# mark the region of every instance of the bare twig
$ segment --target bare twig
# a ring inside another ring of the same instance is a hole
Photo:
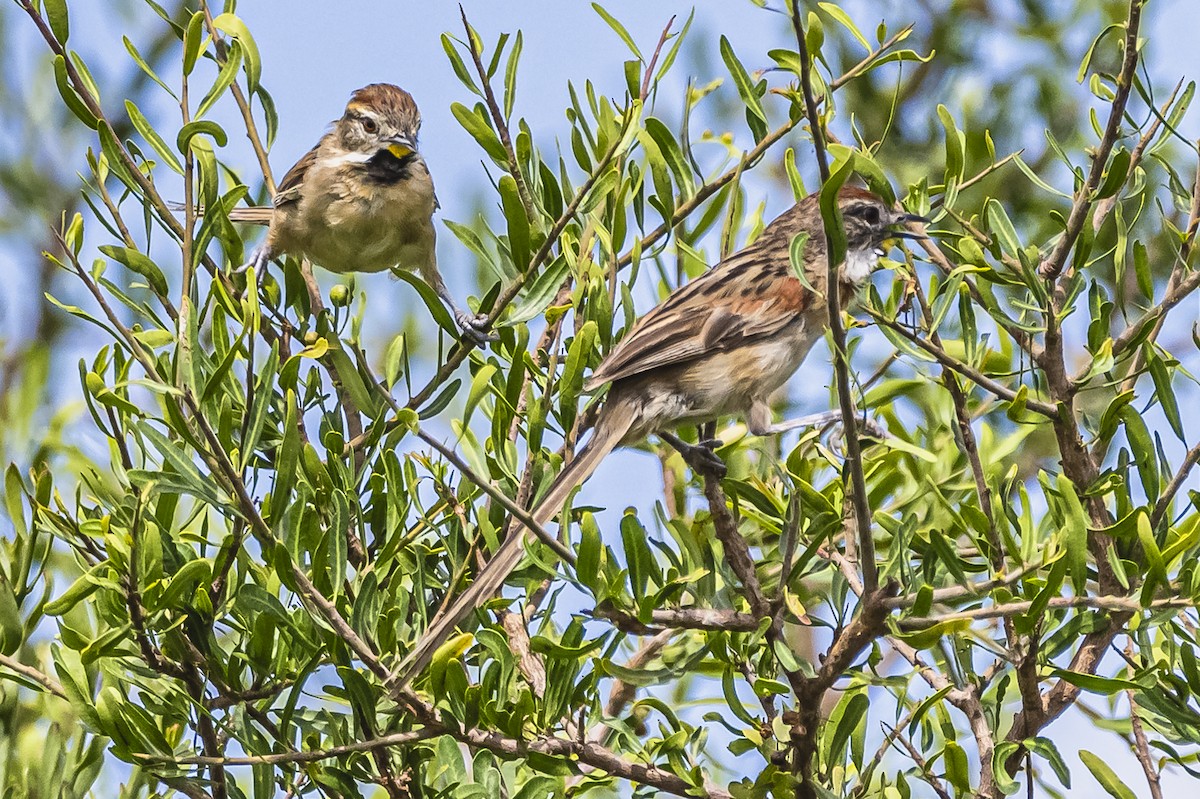
[[[985,375],[969,365],[952,357],[943,350],[904,326],[869,307],[863,310],[877,322],[889,328],[932,356],[940,364],[960,374],[1001,399],[1011,401],[1017,397],[1017,391],[1012,389]],[[1058,418],[1058,412],[1054,405],[1028,397],[1025,401],[1025,408],[1052,419]]]
[[[1098,596],[1067,596],[1050,598],[1046,606],[1048,610],[1086,608],[1122,613],[1136,613],[1146,610],[1153,611],[1194,608],[1196,604],[1191,598],[1175,597],[1155,600],[1145,608],[1137,596],[1129,597],[1102,595]],[[919,629],[942,623],[967,620],[978,620],[1010,617],[1027,613],[1033,605],[1033,601],[1018,601],[988,607],[924,617],[910,617],[899,620],[900,626],[910,629]]]
[[[24,664],[10,656],[0,653],[0,665],[5,667],[17,674],[44,687],[49,692],[63,699],[69,698],[62,684],[49,675],[31,666]]]
[[[1200,443],[1188,450],[1183,462],[1170,482],[1157,501],[1150,517],[1151,529],[1157,528],[1164,518],[1172,500],[1176,494],[1182,487],[1192,469],[1200,460]]]
[[[514,180],[528,220],[532,225],[537,222],[537,210],[521,169],[521,165],[513,146],[507,120],[504,116],[497,101],[481,57],[481,51],[476,47],[477,40],[469,23],[463,7],[460,2],[459,10],[466,37],[466,43],[481,83],[485,101],[507,159],[510,173]]]
[[[1131,0],[1124,44],[1124,56],[1104,133],[1093,152],[1091,169],[1086,181],[1077,192],[1063,233],[1052,251],[1039,266],[1039,274],[1048,281],[1056,280],[1064,269],[1067,257],[1080,235],[1092,205],[1093,195],[1099,187],[1113,147],[1118,136],[1138,63],[1138,38],[1143,0]]]
[[[846,432],[843,475],[850,485],[858,537],[858,551],[866,594],[873,594],[878,586],[878,569],[871,526],[871,514],[862,463],[861,443],[857,434],[857,415],[852,389],[846,345],[846,331],[841,317],[838,270],[840,266],[829,256],[826,275],[828,318],[833,354],[835,381],[843,427]],[[813,62],[808,51],[799,2],[793,2],[791,16],[800,54],[800,82],[821,179],[822,187],[831,177],[825,145],[825,133],[818,111],[811,78]],[[831,252],[827,233],[822,233],[826,236],[825,252]]]

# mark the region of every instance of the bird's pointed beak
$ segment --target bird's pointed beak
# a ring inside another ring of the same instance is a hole
[[[385,140],[385,149],[397,159],[402,160],[416,152],[416,145],[409,137],[402,135],[396,135]]]
[[[926,217],[915,214],[905,213],[900,215],[893,221],[892,226],[891,235],[896,238],[919,240],[929,238],[924,232],[917,232],[909,229],[905,226],[912,223],[928,224],[932,221]]]

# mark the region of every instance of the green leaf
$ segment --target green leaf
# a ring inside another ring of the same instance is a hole
[[[1102,199],[1115,195],[1124,184],[1127,178],[1131,161],[1131,153],[1122,147],[1113,156],[1103,183],[1096,192],[1095,199]]]
[[[1021,246],[1015,228],[1001,204],[996,199],[989,199],[987,206],[987,216],[990,229],[997,235],[1002,246],[1009,254],[1015,256],[1020,252]]]
[[[1087,750],[1078,750],[1080,759],[1108,794],[1116,799],[1137,799],[1137,795],[1125,784],[1107,764],[1104,759]]]
[[[67,4],[66,0],[43,0],[43,5],[52,33],[60,44],[66,44],[69,36],[69,20]]]
[[[475,409],[488,391],[491,379],[499,369],[495,364],[490,362],[484,364],[475,374],[472,380],[462,417],[462,422],[464,426],[468,423]]]
[[[487,121],[485,112],[479,107],[473,111],[460,103],[455,102],[451,106],[451,112],[459,123],[476,141],[489,156],[499,163],[507,165],[507,154],[497,135]]]
[[[527,321],[542,313],[546,309],[570,274],[570,264],[565,257],[560,255],[547,267],[543,270],[526,290],[524,299],[510,311],[505,320],[505,324],[514,325]]]
[[[1146,576],[1148,587],[1144,595],[1149,599],[1153,599],[1154,591],[1153,583],[1157,585],[1167,585],[1169,580],[1164,559],[1151,527],[1149,517],[1144,511],[1138,514],[1136,528],[1138,539],[1146,559],[1148,568]]]
[[[617,34],[635,56],[644,63],[644,59],[633,39],[624,26],[602,7],[597,3],[593,2],[592,7],[597,13]]]
[[[829,243],[829,256],[832,263],[839,264],[845,259],[847,242],[837,196],[852,172],[852,160],[845,160],[835,168],[829,178],[822,187],[819,200],[825,232]]]
[[[132,100],[126,100],[126,110],[134,127],[159,155],[170,169],[183,176],[183,167],[176,154],[170,150],[169,146],[153,127],[137,106]]]
[[[88,127],[94,130],[99,129],[99,121],[87,106],[81,97],[71,85],[67,72],[65,58],[61,55],[56,55],[53,64],[56,85],[61,96],[69,110]]]
[[[1105,677],[1062,669],[1055,669],[1053,672],[1055,676],[1086,691],[1102,695],[1111,696],[1128,690],[1141,691],[1143,686],[1127,679]]]
[[[1182,443],[1187,444],[1182,423],[1179,406],[1166,365],[1162,358],[1155,352],[1152,343],[1145,346],[1150,352],[1148,360],[1148,367],[1155,389],[1155,395],[1173,431]]]
[[[126,266],[130,270],[145,278],[153,291],[160,297],[169,297],[169,288],[165,277],[160,269],[150,258],[134,249],[112,245],[102,245],[98,248],[102,253]]]
[[[183,126],[177,136],[177,146],[180,152],[186,154],[191,144],[191,139],[198,135],[208,134],[220,148],[227,145],[227,135],[222,127],[216,122],[209,120],[197,120]]]
[[[1140,291],[1148,299],[1153,299],[1154,295],[1153,278],[1146,245],[1141,240],[1133,242],[1133,257],[1136,281]]]
[[[872,50],[870,43],[854,24],[844,10],[835,4],[830,2],[822,2],[818,4],[819,8],[846,28],[868,51]]]
[[[719,46],[721,56],[730,71],[738,91],[739,95],[749,111],[760,120],[765,123],[767,120],[765,112],[751,80],[745,69],[737,58],[727,38],[722,34]]]
[[[183,73],[186,77],[191,74],[201,54],[201,47],[204,40],[204,13],[196,10],[190,18],[185,30],[183,40]]]
[[[203,117],[228,89],[234,83],[242,61],[242,49],[236,41],[227,50],[227,57],[214,82],[197,107],[194,116],[198,119]]]
[[[438,297],[435,291],[423,280],[405,270],[393,269],[392,273],[401,280],[412,286],[417,292],[438,325],[452,335],[457,336],[459,332],[454,320],[450,313]]]
[[[381,411],[380,400],[367,386],[351,358],[341,346],[331,346],[321,359],[336,369],[338,379],[341,385],[347,392],[359,410],[368,417],[373,419],[377,417]]]
[[[247,78],[247,86],[250,94],[257,91],[261,77],[261,58],[256,43],[244,22],[238,17],[231,13],[222,13],[213,20],[213,26],[219,30],[236,39],[243,52]]]
[[[441,42],[453,71],[460,81],[474,94],[482,96],[481,92],[475,83],[463,60],[459,54],[454,44],[454,40],[448,34],[442,33]]]
[[[965,167],[964,149],[962,137],[949,110],[940,103],[937,107],[937,113],[944,129],[944,135],[946,158],[946,183],[961,181]]]
[[[173,98],[179,100],[174,91],[165,83],[161,79],[145,60],[137,49],[134,43],[126,36],[122,36],[123,43],[127,51],[138,66],[145,74]]]
[[[1064,517],[1063,539],[1068,567],[1075,593],[1080,596],[1085,595],[1087,582],[1087,561],[1088,521],[1073,482],[1063,474],[1059,474],[1057,480],[1057,488],[1063,503]]]
[[[514,266],[519,272],[527,271],[530,261],[530,221],[520,198],[516,181],[511,175],[503,175],[498,186],[501,197],[502,207],[507,224],[509,246]]]
[[[833,733],[828,750],[829,762],[843,762],[845,747],[851,736],[865,716],[870,703],[866,694],[861,692],[855,694],[848,699],[842,709],[841,716]]]
[[[511,118],[515,101],[517,87],[516,78],[518,65],[523,46],[522,32],[518,30],[506,65],[504,85],[504,114],[506,119]]]
[[[565,425],[573,423],[575,416],[575,403],[581,392],[584,383],[583,372],[588,364],[598,336],[598,326],[594,320],[587,320],[571,342],[560,383],[559,397],[560,409]]]
[[[100,586],[99,576],[112,568],[108,562],[101,562],[94,566],[74,581],[70,587],[59,597],[49,602],[44,606],[43,611],[47,616],[59,616],[68,612],[80,602],[95,592]]]

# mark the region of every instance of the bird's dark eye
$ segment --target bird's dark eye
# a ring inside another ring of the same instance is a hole
[[[880,211],[876,206],[870,205],[861,207],[859,213],[860,217],[869,225],[873,226],[877,226],[881,223]]]
[[[363,129],[368,133],[376,133],[378,129],[378,125],[375,120],[368,117],[362,119]]]

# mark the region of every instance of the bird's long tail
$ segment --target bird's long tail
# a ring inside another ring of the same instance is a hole
[[[273,211],[272,206],[241,206],[231,209],[228,215],[230,221],[239,223],[267,225],[271,222]],[[174,202],[168,202],[170,209],[177,212],[184,211],[186,207],[182,203]],[[203,216],[205,212],[204,206],[197,206],[194,210],[197,216]]]
[[[473,610],[497,595],[509,575],[514,571],[524,555],[524,544],[530,533],[523,527],[511,534],[466,589],[444,611],[434,618],[408,654],[393,672],[390,686],[394,691],[404,687],[427,666],[436,650],[447,640],[460,621]],[[610,401],[604,409],[593,436],[572,462],[557,476],[546,495],[530,513],[539,526],[546,524],[560,512],[566,499],[573,489],[587,480],[606,456],[621,443],[634,424],[637,416],[623,403]]]

